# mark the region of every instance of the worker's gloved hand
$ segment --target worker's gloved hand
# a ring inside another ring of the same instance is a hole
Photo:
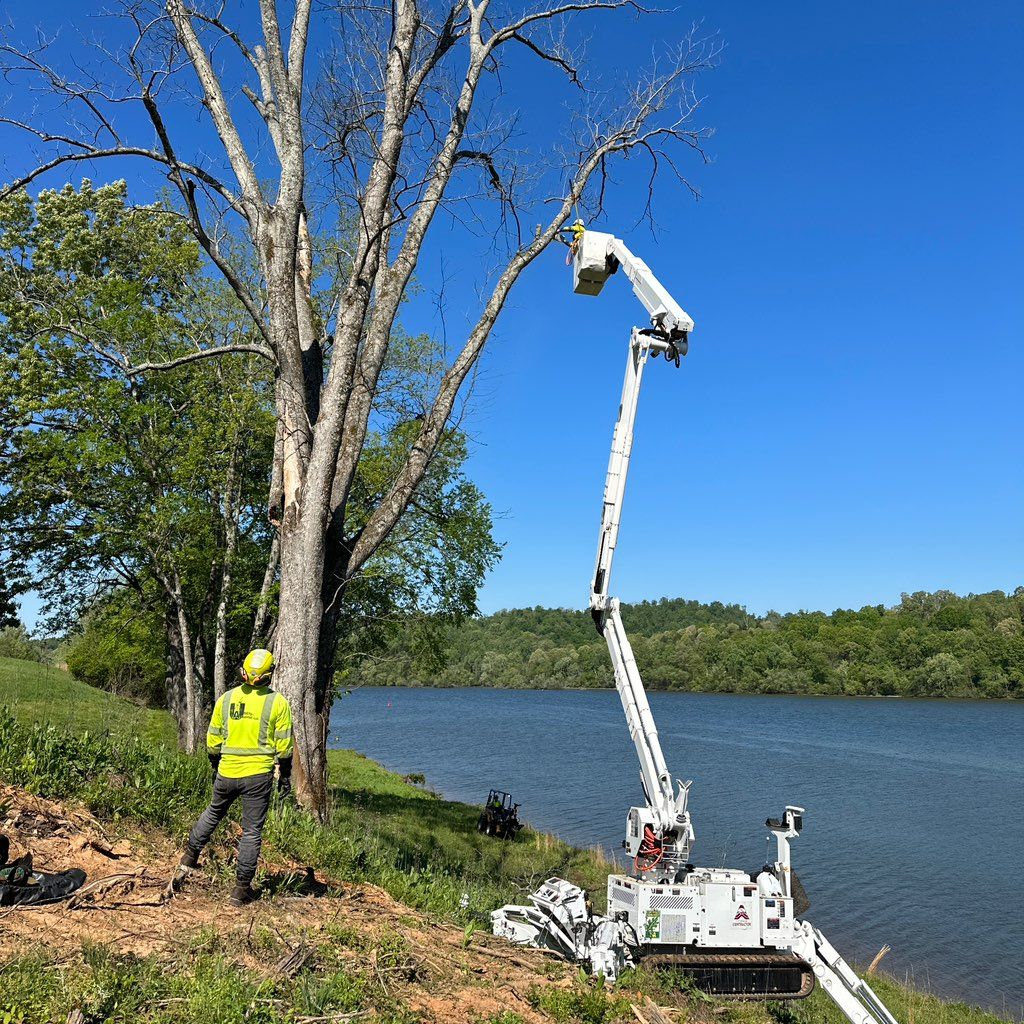
[[[211,753],[208,755],[210,763],[213,776],[218,774],[221,757],[220,753],[216,754]]]
[[[282,797],[286,797],[290,795],[292,791],[291,779],[292,769],[292,757],[280,759],[278,763],[278,773],[277,792]]]

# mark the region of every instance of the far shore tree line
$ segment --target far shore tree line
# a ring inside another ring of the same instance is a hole
[[[622,605],[640,668],[649,689],[728,693],[1024,699],[1024,589],[1008,594],[999,591],[962,597],[946,591],[905,594],[898,606],[754,616],[738,605],[669,599]],[[364,632],[360,649],[348,648],[336,662],[335,684],[340,689],[370,686],[489,687],[506,688],[601,688],[613,685],[606,647],[585,611],[538,608],[501,611],[489,616],[395,615],[375,638]],[[32,639],[22,625],[10,624],[0,631],[0,657],[66,662],[72,673],[83,681],[154,706],[165,707],[165,641],[158,613],[128,614],[120,600],[109,600],[90,613],[65,644]]]
[[[623,605],[623,616],[645,684],[651,689],[733,693],[1024,699],[1024,586],[1008,594],[999,591],[961,597],[947,591],[907,593],[896,607],[868,606],[859,610],[753,615],[740,606],[673,599]],[[589,612],[537,607],[474,618],[451,630],[442,650],[443,666],[439,671],[419,661],[414,643],[393,642],[387,657],[366,661],[345,673],[345,685],[426,685],[447,687],[598,688],[614,685],[605,641],[595,633]]]

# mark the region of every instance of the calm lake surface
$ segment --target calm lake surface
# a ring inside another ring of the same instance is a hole
[[[863,965],[887,942],[886,969],[943,995],[989,1006],[1013,1018],[1022,1017],[1024,998],[1024,705],[1003,703],[840,699],[655,693],[650,698],[670,770],[693,781],[691,809],[697,835],[693,862],[753,869],[768,860],[763,821],[792,803],[806,807],[805,830],[793,844],[794,863],[812,901],[809,917],[848,958]],[[638,764],[616,692],[398,689],[363,688],[336,704],[330,745],[354,748],[401,773],[423,772],[431,786],[447,797],[480,804],[491,786],[511,791],[529,823],[575,844],[618,850],[628,807],[643,803]]]

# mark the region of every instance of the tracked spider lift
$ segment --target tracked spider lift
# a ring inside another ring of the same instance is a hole
[[[817,980],[853,1024],[897,1024],[895,1018],[814,925],[800,919],[807,905],[790,863],[790,843],[802,830],[804,809],[791,805],[765,825],[776,841],[776,860],[756,874],[729,868],[695,867],[689,860],[695,834],[687,804],[691,782],[673,781],[664,757],[655,723],[620,613],[619,601],[608,593],[643,374],[650,357],[661,355],[678,367],[694,323],[644,263],[613,235],[585,230],[577,223],[571,244],[574,292],[597,296],[609,276],[621,268],[650,317],[650,325],[631,331],[622,395],[607,472],[595,571],[590,590],[590,609],[596,626],[607,642],[616,685],[640,763],[645,806],[632,807],[627,815],[623,845],[632,865],[632,872],[608,876],[607,917],[592,914],[583,890],[555,877],[530,896],[530,906],[506,906],[492,914],[493,932],[516,943],[549,948],[611,979],[628,965],[671,968],[689,975],[697,986],[720,997],[744,999],[792,999],[809,995]]]

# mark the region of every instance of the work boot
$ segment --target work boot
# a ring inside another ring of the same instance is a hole
[[[234,887],[230,895],[229,900],[230,904],[237,907],[242,907],[258,899],[260,894],[248,883],[238,883]]]
[[[198,866],[199,853],[195,852],[188,846],[179,861],[179,867],[189,870],[195,870]]]

